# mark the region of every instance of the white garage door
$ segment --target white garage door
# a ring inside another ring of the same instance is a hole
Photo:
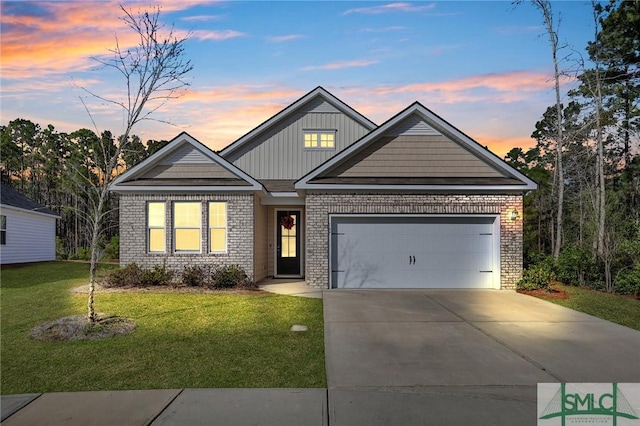
[[[337,288],[499,288],[497,221],[495,216],[435,217],[396,216],[332,216],[331,221],[331,287]]]

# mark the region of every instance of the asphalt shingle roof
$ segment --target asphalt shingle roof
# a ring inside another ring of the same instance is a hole
[[[0,204],[14,207],[55,216],[59,216],[57,214],[48,208],[32,200],[9,186],[5,184],[0,184]]]

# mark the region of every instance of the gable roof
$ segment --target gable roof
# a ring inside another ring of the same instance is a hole
[[[537,184],[443,119],[416,101],[407,108],[306,175],[296,182],[295,189],[354,189],[377,190],[488,190],[523,191],[537,189]]]
[[[219,152],[221,156],[225,157],[255,138],[255,137],[295,114],[311,102],[321,99],[329,103],[330,105],[359,123],[368,130],[374,129],[377,125],[323,88],[324,87],[318,86],[288,106],[284,109],[261,124]]]
[[[212,151],[187,133],[182,132],[161,149],[140,163],[125,172],[114,180],[110,187],[111,191],[119,192],[162,191],[243,191],[262,190],[262,185],[250,176]]]
[[[61,217],[53,211],[46,207],[30,199],[10,186],[5,184],[0,184],[0,204],[4,207],[13,207],[22,210],[28,211],[34,213],[38,213],[57,217]]]

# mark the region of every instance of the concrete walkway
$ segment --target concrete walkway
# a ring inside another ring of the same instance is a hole
[[[357,290],[307,291],[293,283],[272,283],[270,289],[323,297],[325,325],[325,349],[328,389],[192,389],[31,394],[1,396],[3,425],[260,425],[364,425],[465,424],[536,425],[536,384],[546,382],[640,382],[640,332],[526,296],[506,291],[415,291]]]
[[[265,291],[279,294],[312,298],[322,298],[322,289],[314,288],[307,285],[305,281],[298,279],[283,279],[267,278],[259,283],[259,288]]]

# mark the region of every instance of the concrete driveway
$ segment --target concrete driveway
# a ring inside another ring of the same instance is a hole
[[[379,290],[333,290],[324,292],[325,345],[329,400],[329,420],[331,425],[448,424],[536,424],[536,384],[552,382],[640,382],[640,332],[511,291]]]

